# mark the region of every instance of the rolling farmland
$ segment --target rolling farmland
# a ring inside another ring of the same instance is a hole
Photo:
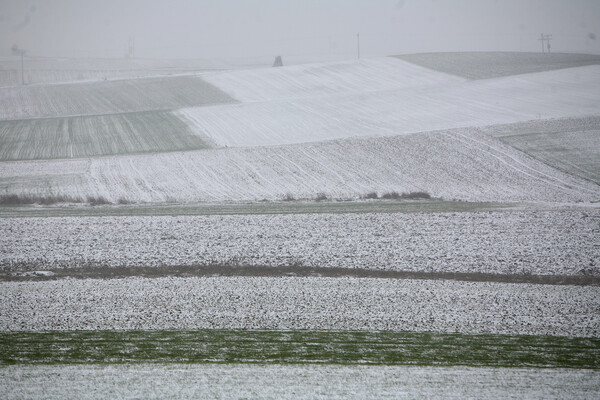
[[[490,53],[442,53],[272,68],[191,73],[196,66],[179,64],[186,76],[154,76],[171,73],[150,62],[139,68],[88,60],[69,69],[56,65],[39,74],[39,82],[61,81],[84,69],[74,80],[95,79],[106,70],[120,79],[0,87],[0,390],[9,399],[25,392],[57,397],[79,393],[65,384],[65,373],[85,387],[88,379],[144,382],[177,379],[177,385],[188,387],[193,380],[215,381],[234,395],[243,395],[237,376],[255,376],[252,397],[290,397],[264,387],[272,375],[311,398],[306,382],[324,374],[339,383],[331,397],[340,396],[353,373],[376,380],[383,398],[406,383],[423,387],[423,396],[445,394],[444,385],[474,388],[464,396],[483,397],[509,393],[519,398],[538,393],[542,397],[597,397],[600,342],[599,201],[600,66],[593,56]],[[118,384],[101,386],[115,397],[157,394],[157,386]]]
[[[106,155],[172,151],[176,150],[203,149],[213,144],[208,137],[198,132],[192,132],[184,121],[174,115],[170,110],[194,105],[209,105],[235,101],[222,91],[194,76],[180,76],[168,78],[156,78],[47,85],[18,86],[0,89],[0,160],[15,160],[88,157]]]
[[[115,204],[120,198],[132,202],[147,202],[158,203],[166,201],[187,202],[280,200],[289,195],[296,199],[314,199],[320,192],[333,199],[356,199],[373,191],[382,195],[387,192],[413,192],[424,191],[447,200],[486,201],[592,201],[600,198],[600,188],[592,182],[561,172],[474,129],[456,130],[381,138],[366,138],[270,147],[232,148],[144,155],[37,162],[6,162],[0,173],[0,194],[32,195],[37,196],[61,195],[74,198],[103,197]],[[63,179],[66,169],[74,179]]]

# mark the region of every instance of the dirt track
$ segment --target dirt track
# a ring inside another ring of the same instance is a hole
[[[270,277],[284,277],[288,276],[307,277],[346,277],[402,279],[441,280],[451,280],[477,282],[521,283],[555,285],[600,285],[600,277],[583,275],[549,275],[515,274],[463,273],[454,273],[377,270],[357,268],[333,268],[294,266],[275,267],[263,266],[203,265],[190,266],[134,267],[116,267],[96,266],[80,268],[65,268],[42,271],[0,271],[0,281],[40,281],[72,278],[77,279],[114,279],[132,277],[158,278],[171,276],[176,277],[235,276]]]

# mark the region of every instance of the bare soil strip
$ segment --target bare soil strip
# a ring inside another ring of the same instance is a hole
[[[439,199],[423,200],[342,200],[320,201],[308,199],[293,201],[280,201],[213,203],[206,202],[186,203],[162,203],[91,206],[73,204],[39,205],[3,205],[2,202],[8,203],[10,198],[0,196],[0,218],[33,217],[63,217],[74,216],[78,217],[93,216],[103,217],[116,216],[186,216],[209,215],[266,215],[289,214],[311,214],[334,213],[340,214],[357,213],[426,213],[516,210],[527,207],[535,207],[539,209],[553,207],[548,205],[493,202],[483,202],[449,201]],[[39,199],[38,203],[54,200],[50,197]]]
[[[520,283],[551,285],[567,285],[600,286],[600,276],[586,275],[545,275],[523,274],[496,274],[472,272],[431,272],[380,270],[357,268],[309,267],[295,265],[278,267],[266,266],[252,266],[220,265],[192,265],[149,267],[111,267],[94,265],[85,267],[62,268],[39,271],[35,271],[35,265],[20,265],[17,271],[0,271],[0,281],[41,281],[65,279],[69,278],[78,279],[115,279],[133,277],[155,278],[170,277],[201,277],[214,276],[237,277],[330,277],[337,278],[344,277],[398,279],[443,280],[451,280],[473,282]]]

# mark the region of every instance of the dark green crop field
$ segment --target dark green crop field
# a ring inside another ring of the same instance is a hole
[[[475,366],[600,369],[600,339],[538,336],[476,335],[434,333],[345,331],[285,331],[207,330],[193,331],[96,331],[0,332],[0,365],[20,364],[137,363],[295,363],[391,365]]]

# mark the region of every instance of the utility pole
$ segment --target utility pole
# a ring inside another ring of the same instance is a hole
[[[552,40],[552,35],[550,34],[545,35],[542,33],[539,40],[541,41],[542,49],[542,53],[545,53],[545,45],[544,43],[546,40],[547,44],[547,48],[549,54],[550,52],[550,47],[551,49],[550,42],[551,38]]]
[[[23,87],[25,85],[24,80],[24,51],[21,51],[21,71],[22,83]]]
[[[11,47],[11,51],[13,55],[20,55],[21,57],[21,73],[22,83],[23,87],[25,85],[24,78],[24,55],[26,51],[20,48],[19,48],[16,44]]]
[[[357,34],[357,56],[359,60],[360,58],[360,37],[358,32]]]
[[[135,45],[135,38],[131,36],[130,36],[128,40],[128,47],[125,56],[127,58],[132,58],[134,57]]]

